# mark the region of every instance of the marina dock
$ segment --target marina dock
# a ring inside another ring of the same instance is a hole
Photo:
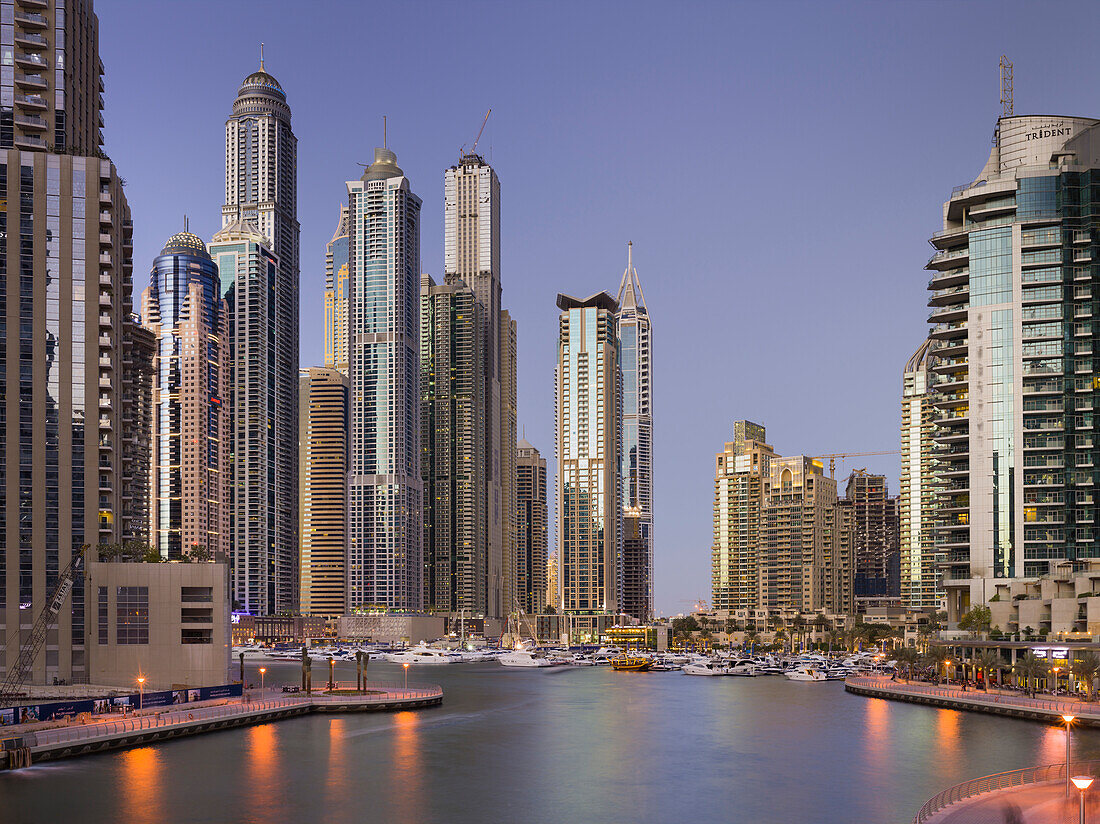
[[[211,705],[150,709],[120,717],[116,714],[97,716],[88,723],[61,723],[48,728],[28,729],[15,726],[0,729],[4,747],[0,752],[0,770],[24,767],[38,762],[125,748],[181,737],[274,721],[314,713],[380,712],[417,709],[440,705],[443,699],[443,688],[433,685],[413,685],[407,688],[394,684],[367,683],[361,695],[351,690],[335,693],[295,694],[285,695],[273,689],[249,692],[242,698]]]

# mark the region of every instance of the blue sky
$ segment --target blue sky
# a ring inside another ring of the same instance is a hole
[[[125,179],[135,227],[135,297],[146,286],[152,259],[188,213],[192,230],[208,239],[219,226],[224,187],[224,122],[241,79],[257,67],[259,42],[266,42],[266,67],[286,88],[298,139],[303,367],[323,361],[323,253],[346,189],[382,138],[382,115],[389,116],[389,144],[422,200],[422,266],[436,277],[442,272],[443,171],[474,138],[488,106],[494,110],[479,148],[500,173],[503,195],[503,301],[519,324],[520,423],[553,466],[553,384],[559,291],[580,295],[618,288],[629,239],[654,323],[656,596],[658,611],[676,613],[709,596],[713,458],[740,417],[766,424],[771,444],[785,454],[898,449],[901,367],[925,335],[928,243],[952,187],[975,178],[988,154],[999,105],[997,63],[1002,51],[1015,61],[1016,113],[1100,114],[1087,30],[1094,6],[1044,4],[1040,20],[1027,4],[965,2],[880,3],[416,2],[395,3],[97,0],[106,73],[106,149]],[[889,456],[854,463],[889,475],[895,493],[900,459]]]

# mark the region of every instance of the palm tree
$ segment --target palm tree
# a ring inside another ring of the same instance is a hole
[[[1030,696],[1034,698],[1034,681],[1046,675],[1049,668],[1047,660],[1036,656],[1029,650],[1022,657],[1018,659],[1015,668],[1017,679],[1023,678],[1025,688]]]
[[[1086,651],[1073,661],[1071,667],[1072,673],[1085,682],[1088,701],[1093,699],[1093,683],[1095,678],[1100,670],[1100,656],[1091,651]]]
[[[991,673],[996,670],[1000,669],[1002,661],[999,655],[990,650],[983,650],[974,657],[972,665],[983,673],[983,688],[988,692]]]
[[[917,661],[919,656],[917,650],[911,647],[904,647],[896,651],[895,658],[897,665],[896,669],[900,669],[903,667],[907,670],[906,680],[912,680],[912,665]]]

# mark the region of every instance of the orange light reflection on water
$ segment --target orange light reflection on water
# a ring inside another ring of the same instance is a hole
[[[889,737],[889,709],[888,702],[883,699],[874,698],[867,701],[866,734],[867,748],[873,756],[884,757],[888,754],[890,744]]]
[[[159,751],[152,747],[142,747],[124,751],[120,756],[121,761],[120,802],[120,820],[133,824],[163,824],[165,813],[161,791],[161,761]]]
[[[347,749],[345,737],[346,731],[346,725],[344,719],[338,718],[332,718],[329,724],[329,752],[326,785],[329,804],[336,804],[341,802],[348,792],[350,783],[347,779]]]
[[[278,821],[282,812],[281,797],[282,790],[277,753],[277,738],[274,724],[269,723],[247,728],[244,754],[245,778],[243,784],[247,789],[246,808],[255,821]]]
[[[1035,763],[1040,764],[1053,764],[1065,761],[1066,749],[1066,731],[1064,724],[1060,726],[1044,726],[1038,746],[1039,755]]]
[[[399,821],[411,824],[421,824],[424,819],[421,752],[422,744],[419,728],[419,719],[416,712],[406,711],[397,713],[394,717],[394,744],[393,773],[396,785],[402,790],[393,796],[394,810],[397,814]]]

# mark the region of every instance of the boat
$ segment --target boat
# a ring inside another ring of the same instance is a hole
[[[528,668],[537,668],[555,666],[554,662],[533,650],[520,648],[499,656],[497,660],[502,665],[507,667]]]
[[[431,647],[426,644],[422,643],[414,647],[405,650],[384,654],[383,659],[392,663],[438,665],[462,663],[462,656],[451,651]]]
[[[695,662],[684,664],[681,669],[685,675],[711,676],[720,676],[728,674],[728,668],[723,664],[713,661],[706,662]]]
[[[641,672],[648,671],[652,663],[648,657],[624,653],[610,659],[610,665],[616,671]]]
[[[750,660],[741,660],[736,662],[727,669],[727,674],[733,676],[756,677],[756,666],[754,662]]]
[[[826,674],[822,671],[809,666],[803,666],[785,673],[786,677],[790,680],[795,681],[815,682],[828,680]]]

